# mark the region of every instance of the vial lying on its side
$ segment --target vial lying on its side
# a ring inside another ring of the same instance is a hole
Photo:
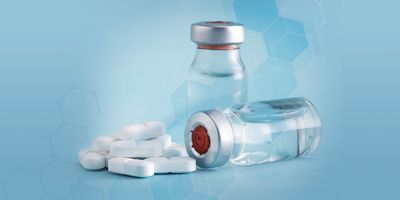
[[[216,110],[212,110],[202,111],[195,113],[188,119],[185,130],[185,143],[189,156],[195,158],[198,166],[205,168],[221,166],[228,161],[238,165],[250,165],[295,158],[304,156],[313,151],[319,143],[322,129],[321,122],[318,112],[311,102],[304,98],[291,98],[268,101],[262,101],[245,104],[241,104],[233,106],[222,111]]]

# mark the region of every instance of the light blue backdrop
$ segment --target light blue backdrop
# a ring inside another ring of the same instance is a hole
[[[399,118],[400,55],[399,3],[395,1],[368,2],[364,1],[284,0],[263,0],[143,1],[61,1],[47,0],[33,1],[16,0],[12,1],[0,1],[0,136],[0,199],[131,199],[139,197],[145,199],[369,199],[399,199],[400,166],[398,142],[400,138],[397,126]],[[147,179],[139,179],[114,175],[105,171],[89,172],[82,169],[77,162],[77,152],[88,144],[96,135],[112,135],[123,125],[150,120],[162,120],[168,124],[168,131],[176,142],[182,142],[182,125],[185,121],[184,110],[185,101],[184,78],[196,50],[189,38],[191,23],[204,20],[229,20],[242,22],[248,27],[246,42],[242,46],[242,55],[250,76],[250,100],[278,98],[292,96],[303,96],[313,101],[320,111],[324,128],[321,144],[314,153],[303,159],[263,165],[243,167],[229,165],[211,170],[200,170],[193,174],[153,176]]]

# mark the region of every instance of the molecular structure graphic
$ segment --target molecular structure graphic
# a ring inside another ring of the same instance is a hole
[[[26,165],[17,166],[13,166],[13,171],[4,178],[0,192],[0,199],[65,199],[67,198],[74,199],[74,197],[93,199],[104,199],[102,191],[92,187],[82,184],[79,177],[80,168],[78,162],[77,151],[82,148],[88,146],[88,140],[86,132],[87,127],[101,114],[95,92],[76,87],[72,87],[63,97],[56,101],[62,120],[58,128],[47,138],[47,142],[43,142],[42,146],[36,149],[32,149],[37,155],[46,155],[48,158],[45,166],[39,169],[26,169]]]

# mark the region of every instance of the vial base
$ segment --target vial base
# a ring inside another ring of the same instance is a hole
[[[306,154],[305,152],[300,152],[300,147],[306,145],[301,143],[307,142],[307,140],[315,140],[316,134],[320,134],[321,128],[307,128],[300,131],[296,130],[291,130],[282,132],[272,133],[268,135],[264,135],[259,138],[252,138],[260,142],[251,141],[244,143],[235,143],[233,148],[241,152],[236,152],[238,156],[230,160],[231,163],[238,165],[249,165],[265,163],[291,159],[302,156]],[[299,140],[299,138],[308,138],[305,140]]]

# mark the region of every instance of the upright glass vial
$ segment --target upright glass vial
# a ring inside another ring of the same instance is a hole
[[[188,119],[185,130],[185,142],[187,151],[190,156],[196,159],[198,166],[206,168],[220,166],[224,164],[228,161],[238,165],[250,165],[295,158],[304,156],[313,151],[319,143],[322,129],[320,118],[318,112],[311,102],[304,98],[291,98],[268,101],[262,101],[245,104],[241,104],[235,105],[222,111],[216,110],[212,110],[202,111],[195,113]]]
[[[236,104],[245,103],[247,100],[247,82],[245,68],[241,60],[239,46],[244,40],[244,29],[243,25],[232,22],[215,21],[211,22],[201,22],[192,24],[191,29],[191,40],[197,44],[197,51],[194,59],[191,65],[187,78],[187,107],[188,115],[200,110],[215,108],[222,109]]]

